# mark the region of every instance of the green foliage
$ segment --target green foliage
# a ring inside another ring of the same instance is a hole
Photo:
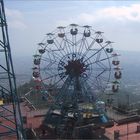
[[[31,93],[26,96],[26,97],[34,107],[39,109],[42,108],[47,108],[48,106],[48,102],[45,100],[43,100],[42,95],[39,91],[35,90],[35,84],[34,80],[31,79],[30,81],[25,83],[17,88],[18,95],[21,97],[22,97],[32,89],[34,89],[30,92]]]
[[[30,91],[30,89],[34,87],[34,81],[31,79],[30,81],[25,83],[25,84],[22,85],[17,88],[17,92],[19,96],[24,96],[26,93]]]

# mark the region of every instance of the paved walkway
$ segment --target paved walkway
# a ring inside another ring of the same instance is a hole
[[[116,121],[119,120],[124,119],[129,117],[131,117],[126,114],[125,116],[124,114],[117,112],[119,111],[114,110],[111,108],[107,108],[107,116],[108,116],[112,119]]]
[[[119,125],[115,124],[113,127],[109,128],[106,128],[106,130],[105,135],[111,139],[112,140],[114,140],[114,131],[119,131],[119,140],[140,140],[140,131],[138,134],[137,131],[137,126],[140,126],[140,124],[136,122],[135,123],[131,123],[117,126]]]

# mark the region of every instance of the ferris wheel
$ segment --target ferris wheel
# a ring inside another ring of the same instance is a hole
[[[50,91],[50,87],[53,89],[61,89],[66,82],[68,89],[73,88],[76,80],[79,85],[78,88],[85,89],[86,91],[90,89],[91,92],[95,93],[95,92],[103,94],[107,87],[110,86],[113,92],[117,92],[119,88],[119,81],[122,75],[120,66],[120,62],[118,56],[119,56],[114,50],[113,45],[112,47],[113,42],[106,39],[103,32],[94,30],[91,26],[86,25],[84,26],[80,26],[76,24],[70,24],[69,26],[65,27],[60,26],[56,28],[53,32],[47,33],[42,41],[38,44],[38,48],[36,53],[33,59],[34,66],[33,67],[33,77],[36,83],[36,89],[48,92]],[[49,95],[52,96],[54,95]]]

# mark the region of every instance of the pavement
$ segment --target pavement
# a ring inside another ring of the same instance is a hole
[[[106,136],[111,140],[116,140],[118,139],[114,139],[114,131],[118,131],[119,132],[119,136],[118,140],[140,140],[140,130],[138,133],[137,130],[139,126],[140,128],[140,123],[138,122],[132,122],[134,123],[130,123],[121,125],[117,125],[117,122],[113,127],[109,128],[106,128],[105,131],[105,136]],[[24,127],[28,128],[32,128],[34,129],[38,128],[41,124],[44,118],[44,115],[47,113],[48,109],[39,110],[35,110],[28,107],[25,103],[21,103],[21,110],[22,116],[26,116],[27,117],[26,124],[24,124]],[[123,115],[111,109],[109,109],[108,108],[107,113],[112,119],[117,120],[123,119],[129,116],[125,115]],[[6,137],[8,138],[3,138],[3,140],[9,139],[12,140],[16,138],[13,136]],[[5,124],[8,126],[8,125],[12,125],[8,123],[10,122],[5,120],[4,123]],[[0,131],[3,132],[5,131],[4,128],[0,127]],[[0,121],[2,121],[1,119]],[[10,109],[10,106],[9,107]]]
[[[114,131],[118,131],[119,133],[119,138],[117,139],[122,140],[140,140],[140,130],[138,133],[137,130],[137,126],[140,126],[139,122],[135,122],[126,124],[121,125],[117,125],[116,122],[114,126],[110,128],[106,128],[105,133],[105,135],[111,139],[111,140],[115,140],[114,137]]]

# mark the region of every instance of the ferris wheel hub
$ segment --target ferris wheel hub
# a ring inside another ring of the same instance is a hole
[[[65,74],[71,76],[71,77],[75,77],[79,76],[86,71],[85,64],[83,62],[82,63],[80,59],[75,59],[77,60],[71,60],[67,62],[69,63],[65,66],[64,66],[66,70]]]

